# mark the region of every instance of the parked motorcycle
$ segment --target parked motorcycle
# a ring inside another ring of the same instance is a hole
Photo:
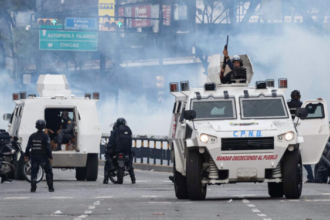
[[[20,145],[14,144],[18,141],[16,137],[12,140],[11,141],[12,137],[4,130],[0,130],[0,175],[5,175],[14,173],[15,169],[14,163],[16,158],[22,153],[22,148],[21,150]]]
[[[127,176],[128,174],[129,166],[129,155],[125,155],[124,153],[119,153],[113,157],[113,162],[115,170],[110,173],[109,178],[114,184],[122,184],[123,182],[124,176]]]

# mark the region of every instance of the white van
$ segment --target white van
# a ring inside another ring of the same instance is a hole
[[[208,185],[216,185],[243,182],[267,182],[270,197],[283,197],[297,199],[302,195],[302,164],[314,164],[319,161],[329,136],[328,111],[326,102],[322,100],[309,100],[304,102],[302,108],[298,110],[298,115],[293,122],[284,94],[287,87],[287,79],[279,79],[279,88],[274,88],[275,80],[270,80],[257,82],[255,86],[249,86],[253,75],[253,67],[247,55],[241,55],[247,72],[245,78],[235,80],[230,84],[221,84],[219,76],[221,63],[220,55],[211,56],[208,72],[210,82],[206,83],[204,88],[196,88],[190,89],[187,81],[179,83],[170,83],[171,94],[175,96],[175,100],[172,119],[169,134],[174,164],[175,193],[178,199],[185,199],[189,198],[195,200],[205,199]]]
[[[12,114],[4,114],[4,120],[9,120],[8,131],[10,135],[19,137],[22,144],[22,149],[25,150],[30,135],[36,131],[35,124],[38,119],[45,119],[46,125],[51,141],[51,147],[55,149],[54,138],[61,125],[61,120],[60,116],[63,111],[67,111],[74,125],[74,137],[67,143],[63,143],[61,147],[62,151],[53,151],[53,168],[61,168],[63,169],[76,168],[76,179],[81,180],[96,181],[98,176],[98,155],[100,152],[101,131],[96,107],[96,103],[99,98],[99,93],[93,93],[93,99],[91,94],[85,94],[85,97],[77,98],[72,95],[65,75],[40,75],[37,84],[37,90],[40,96],[32,95],[27,95],[23,92],[13,94],[13,100],[16,105]],[[17,159],[15,177],[19,179],[23,179],[23,169],[24,159],[22,155],[21,157]]]

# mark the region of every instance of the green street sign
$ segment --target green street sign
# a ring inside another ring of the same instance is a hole
[[[39,34],[39,50],[55,50],[76,51],[98,51],[98,32],[88,31],[82,31],[62,30],[62,25],[55,26],[47,25],[41,25],[40,28],[46,28],[44,29],[40,29]],[[58,30],[46,30],[48,29],[60,29]]]
[[[117,24],[120,29],[123,25],[123,23],[122,22],[118,22]]]

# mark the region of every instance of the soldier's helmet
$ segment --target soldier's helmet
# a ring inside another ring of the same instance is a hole
[[[41,130],[45,128],[46,126],[46,121],[42,119],[38,119],[40,120],[37,120],[36,124],[36,128],[39,130]]]
[[[243,62],[241,58],[239,57],[241,56],[235,55],[234,55],[231,60],[234,64],[235,61],[239,61],[240,62],[240,66],[243,66]]]
[[[291,92],[291,99],[300,99],[301,97],[300,91],[296,90],[295,90]]]
[[[123,118],[118,118],[116,122],[116,127],[119,127],[121,125],[126,125],[126,120]]]

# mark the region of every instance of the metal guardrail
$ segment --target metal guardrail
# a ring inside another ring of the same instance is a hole
[[[136,164],[139,158],[141,164],[143,164],[146,158],[146,164],[157,164],[157,159],[160,160],[160,165],[171,165],[171,151],[168,140],[168,136],[145,135],[133,135],[132,140],[133,138],[133,150],[135,154],[134,161]],[[102,135],[100,147],[100,159],[105,152],[105,146],[109,140],[110,134],[104,133]]]

